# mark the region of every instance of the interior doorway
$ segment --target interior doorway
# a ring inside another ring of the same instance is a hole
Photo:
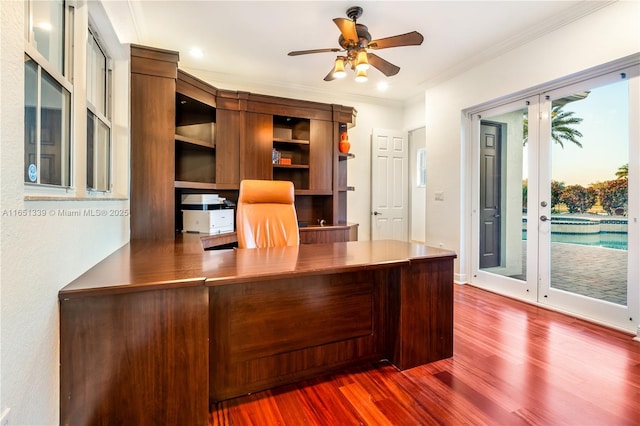
[[[406,134],[400,131],[385,129],[373,129],[371,144],[371,233],[372,240],[391,239],[407,241],[408,229],[408,146]]]

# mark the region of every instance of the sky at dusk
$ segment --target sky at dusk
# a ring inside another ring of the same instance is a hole
[[[552,180],[563,182],[567,185],[579,184],[585,187],[592,183],[617,179],[615,174],[619,167],[629,162],[629,125],[628,102],[628,83],[624,79],[613,84],[593,89],[587,98],[579,101],[568,103],[562,110],[575,112],[574,116],[583,118],[583,122],[573,127],[582,133],[583,137],[579,139],[583,147],[581,148],[570,142],[564,142],[564,149],[558,144],[554,144],[552,151]]]

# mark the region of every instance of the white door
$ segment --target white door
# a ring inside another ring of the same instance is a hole
[[[546,159],[540,163],[538,215],[540,268],[538,301],[542,304],[632,331],[640,321],[634,313],[638,313],[639,292],[637,260],[640,256],[638,220],[639,213],[640,183],[638,178],[639,138],[638,79],[639,67],[635,67],[548,92],[541,96],[540,157]],[[574,138],[565,130],[572,126],[579,134],[574,133]]]
[[[472,118],[474,137],[472,252],[472,283],[496,292],[545,305],[555,309],[634,332],[640,322],[640,239],[640,181],[638,177],[640,158],[640,69],[636,66],[535,95],[529,98],[478,113]],[[495,261],[482,263],[486,253],[495,254]],[[485,148],[499,147],[497,156]]]
[[[472,226],[473,245],[472,254],[472,284],[509,296],[530,301],[537,301],[537,238],[526,238],[537,233],[537,222],[531,219],[532,206],[536,205],[536,170],[534,166],[537,160],[537,119],[525,126],[527,117],[538,117],[538,95],[480,112],[472,117],[473,133],[472,206],[473,219]]]
[[[406,134],[396,130],[373,129],[371,155],[372,162],[371,167],[371,236],[373,240],[384,239],[407,240],[408,217],[408,146]]]

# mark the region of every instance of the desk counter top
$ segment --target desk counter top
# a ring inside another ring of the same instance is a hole
[[[360,241],[308,244],[285,248],[204,250],[205,244],[197,234],[184,234],[171,241],[131,241],[59,291],[60,307],[60,424],[73,425],[122,423],[144,426],[162,424],[208,425],[211,403],[315,377],[350,366],[386,359],[401,370],[453,356],[453,252],[400,241]]]
[[[343,272],[366,268],[370,269],[396,265],[422,259],[456,257],[455,252],[412,243],[389,240],[363,241],[302,245],[294,247],[255,249],[204,250],[200,237],[194,234],[184,234],[171,241],[132,240],[59,291],[59,300],[104,294],[114,294],[157,289],[196,286],[212,286],[243,282],[248,280],[257,281],[274,277],[301,276],[310,274]]]

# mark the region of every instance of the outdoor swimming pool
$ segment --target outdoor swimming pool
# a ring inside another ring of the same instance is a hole
[[[556,242],[594,246],[623,250],[628,250],[627,218],[622,217],[618,218],[607,217],[578,217],[561,215],[551,217],[551,241]],[[527,240],[526,223],[527,219],[523,216],[523,225],[522,236],[523,240]]]

